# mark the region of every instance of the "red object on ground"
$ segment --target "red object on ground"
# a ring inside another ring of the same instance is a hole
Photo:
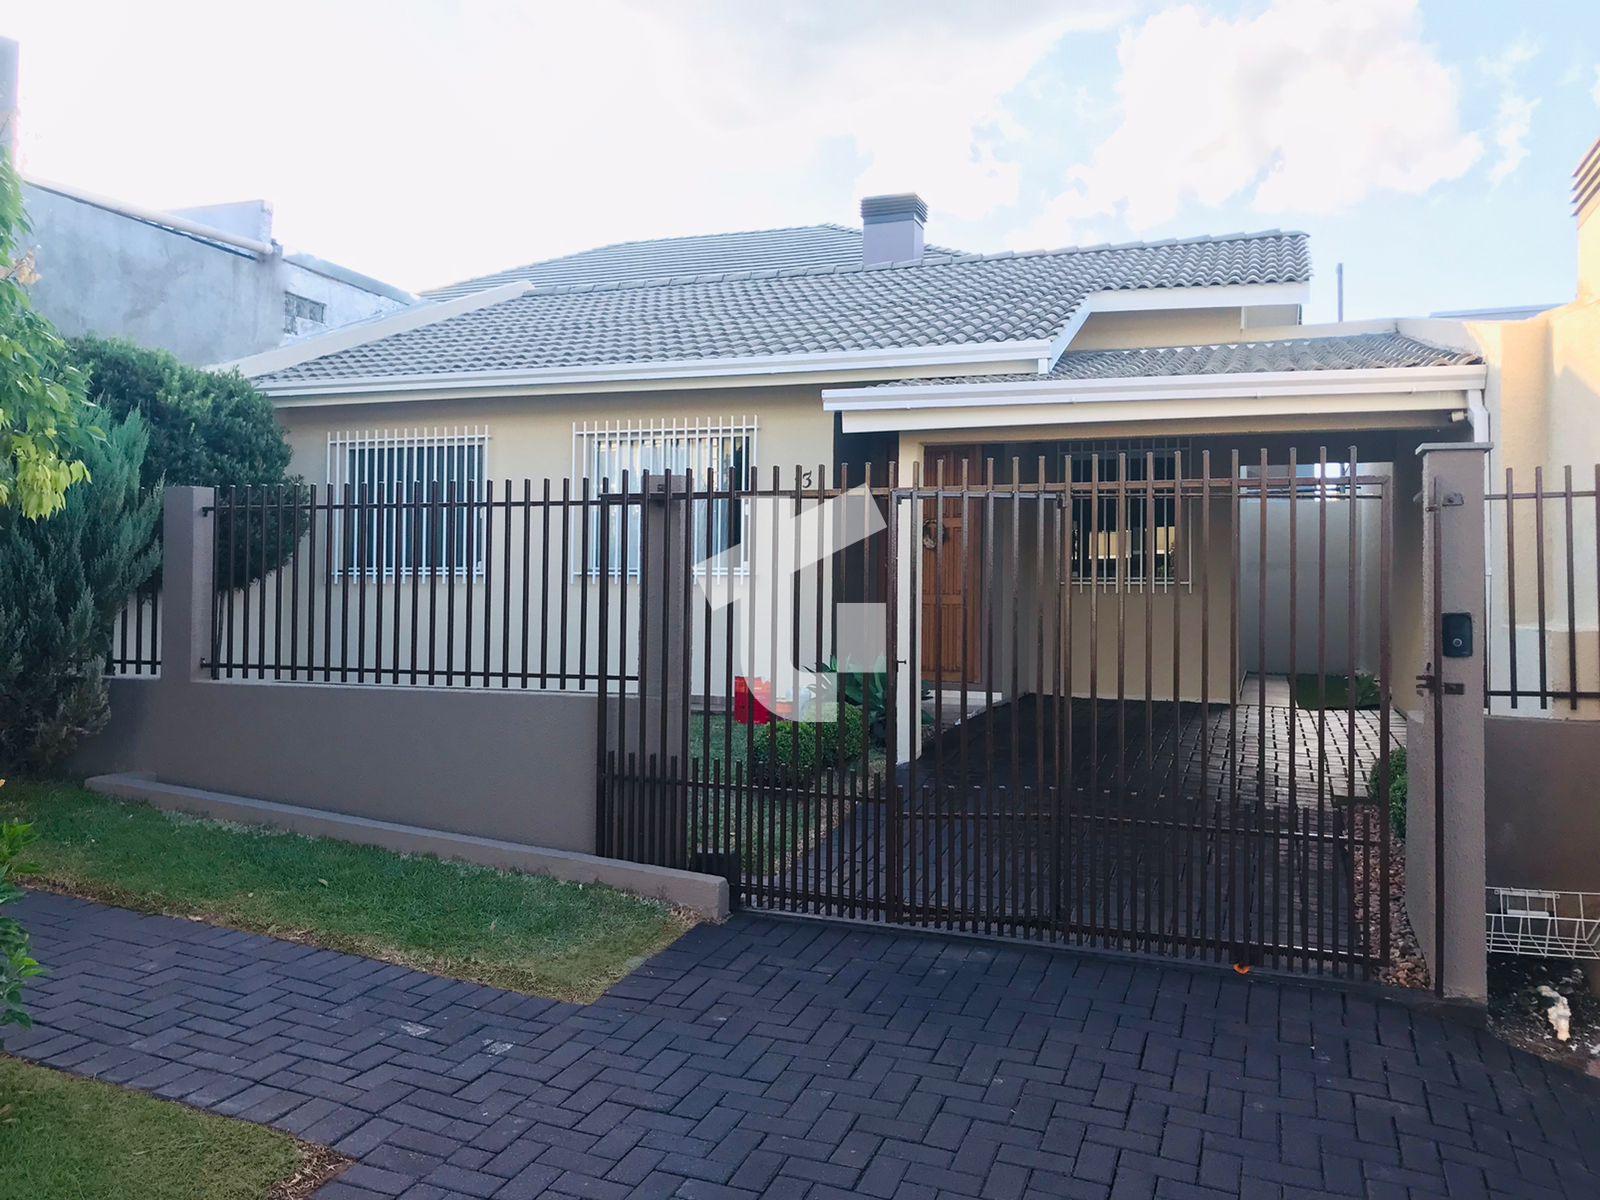
[[[767,725],[775,719],[770,707],[771,689],[767,681],[759,679],[748,680],[744,677],[736,677],[735,682],[734,713],[735,721],[742,725]]]

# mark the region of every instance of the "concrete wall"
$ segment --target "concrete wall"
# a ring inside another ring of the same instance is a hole
[[[244,250],[190,236],[38,186],[25,184],[23,190],[40,279],[29,288],[35,307],[68,336],[89,335],[124,338],[144,346],[169,350],[185,362],[204,366],[272,348],[284,343],[284,294],[286,290],[327,303],[329,326],[403,308],[402,302],[308,271],[285,261],[280,251],[262,259]]]
[[[1600,738],[1590,723],[1493,716],[1485,721],[1485,810],[1487,834],[1486,883],[1496,886],[1564,891],[1600,892],[1600,797],[1595,786],[1600,777]]]

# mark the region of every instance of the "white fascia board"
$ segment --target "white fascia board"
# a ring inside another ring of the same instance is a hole
[[[314,398],[320,403],[359,403],[365,398],[404,399],[414,392],[464,397],[578,390],[621,390],[640,383],[727,384],[744,380],[770,384],[777,377],[863,371],[971,368],[994,368],[995,364],[1033,364],[1049,352],[1049,341],[1030,340],[799,354],[652,361],[526,370],[504,370],[420,375],[353,377],[260,384],[259,389],[275,400]]]
[[[1051,342],[1049,353],[1040,362],[1038,373],[1045,374],[1054,367],[1092,314],[1099,313],[1245,307],[1294,304],[1303,306],[1309,301],[1309,282],[1106,290],[1089,293],[1069,316]]]
[[[1227,308],[1272,305],[1304,304],[1309,300],[1310,288],[1309,281],[1268,284],[1243,284],[1183,287],[1113,289],[1092,293],[1088,299],[1099,312],[1145,311],[1155,309]]]
[[[236,370],[249,379],[287,369],[319,357],[349,349],[400,333],[416,329],[513,299],[533,290],[532,283],[517,281],[443,301],[423,302],[368,320],[354,323],[283,346],[207,368],[216,371]]]
[[[1003,406],[1156,401],[1165,399],[1262,398],[1373,393],[1417,393],[1482,388],[1486,370],[1482,364],[1456,366],[1244,373],[1063,380],[1033,379],[997,382],[889,385],[863,388],[833,388],[822,391],[824,410],[841,412],[900,411],[930,408],[978,408]]]

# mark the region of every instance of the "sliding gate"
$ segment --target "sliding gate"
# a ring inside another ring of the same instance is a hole
[[[604,696],[597,819],[601,854],[727,875],[736,903],[758,909],[1366,976],[1390,959],[1390,831],[1384,795],[1391,770],[1389,593],[1393,514],[1390,479],[1351,460],[1215,465],[1209,452],[1085,453],[1056,447],[1046,457],[997,463],[964,453],[939,454],[908,479],[808,473],[791,480],[647,478],[598,499],[597,582]]]

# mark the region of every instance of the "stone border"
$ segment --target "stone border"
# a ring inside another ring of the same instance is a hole
[[[603,885],[673,905],[704,919],[721,922],[729,915],[728,881],[721,877],[371,819],[170,784],[143,773],[96,775],[84,781],[89,790],[112,798],[145,802],[159,809],[276,828],[303,835],[323,837],[410,854],[425,854],[489,867],[551,877],[568,882]]]

